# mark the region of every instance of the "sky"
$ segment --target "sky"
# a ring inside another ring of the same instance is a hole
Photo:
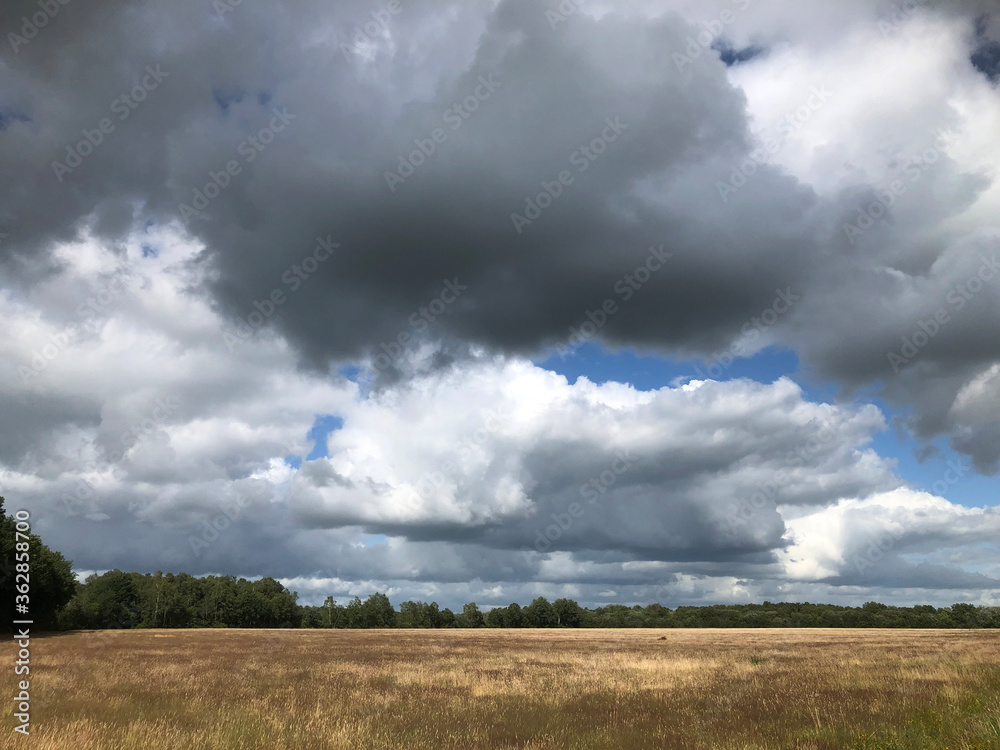
[[[487,0],[298,2],[289,8],[232,0],[9,2],[0,11],[0,493],[81,573],[114,569],[279,578],[309,604],[385,591],[392,599],[489,606],[568,596],[587,606],[660,602],[667,606],[772,601],[1000,604],[1000,261],[1000,10],[989,0],[805,3],[782,0]]]

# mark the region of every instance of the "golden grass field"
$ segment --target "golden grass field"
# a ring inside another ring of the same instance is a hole
[[[995,631],[830,630],[627,630],[151,630],[83,632],[32,639],[32,729],[30,739],[14,734],[10,709],[2,747],[93,749],[225,748],[270,750],[328,748],[656,748],[745,750],[761,748],[898,748],[902,750],[1000,748],[1000,635]],[[15,696],[13,667],[3,669],[5,695]],[[0,650],[11,665],[16,651],[9,639]]]

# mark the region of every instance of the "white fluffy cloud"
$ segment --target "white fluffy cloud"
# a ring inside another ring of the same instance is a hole
[[[0,491],[37,511],[37,529],[84,568],[176,569],[281,576],[312,592],[387,589],[400,595],[502,601],[544,592],[592,601],[907,598],[985,600],[996,579],[995,512],[912,491],[871,442],[886,426],[882,411],[853,394],[866,387],[908,414],[896,426],[924,443],[943,435],[985,475],[1000,468],[1000,312],[996,71],[989,68],[1000,25],[986,0],[909,4],[855,0],[823,5],[716,0],[585,4],[556,24],[531,0],[448,3],[430,10],[410,4],[359,45],[355,33],[374,9],[364,2],[307,3],[292,15],[244,4],[219,18],[199,0],[137,4],[124,14],[113,2],[76,5],[0,66],[0,177],[10,186],[0,202]],[[789,376],[771,383],[699,381],[645,392],[620,383],[571,382],[531,362],[595,309],[654,244],[673,257],[599,332],[605,344],[680,357],[707,356],[742,342],[744,356],[776,343],[792,349],[812,376],[841,390],[837,405],[813,402]],[[78,167],[58,180],[51,167],[147,65],[160,62],[169,75]],[[509,218],[616,116],[628,128],[521,234]],[[177,209],[269,121],[276,107],[292,118],[194,220],[182,224]],[[441,114],[474,93],[485,75],[500,83],[397,190],[388,189],[384,173],[445,122]],[[387,368],[372,368],[372,356],[402,333],[447,277],[468,289]],[[776,289],[794,290],[795,304],[753,341],[742,326],[772,303]],[[292,288],[284,274],[299,266],[319,237],[340,245]],[[327,440],[328,456],[297,463],[314,449],[313,422],[325,414],[343,421]],[[16,26],[35,0],[14,0],[0,9],[0,29]],[[286,297],[258,328],[273,289]],[[740,65],[724,66],[716,49],[742,54]],[[718,190],[747,164],[746,184]]]
[[[377,586],[397,595],[501,601],[540,593],[614,602],[622,597],[659,596],[735,600],[805,583],[888,586],[907,571],[889,562],[916,544],[923,555],[989,543],[994,514],[903,489],[891,465],[870,449],[870,438],[887,427],[879,409],[810,402],[794,382],[702,381],[645,392],[621,383],[570,382],[525,360],[478,351],[447,366],[426,368],[438,350],[418,347],[405,357],[406,378],[373,390],[337,374],[295,371],[295,353],[281,335],[262,331],[230,351],[223,334],[234,329],[198,290],[198,248],[166,228],[134,236],[115,252],[92,238],[60,247],[61,271],[26,297],[5,296],[4,397],[11,403],[33,396],[81,408],[36,416],[37,425],[9,447],[1,470],[5,492],[40,509],[38,527],[85,570],[117,566],[279,574],[312,596],[334,588],[343,596]],[[982,589],[994,570],[936,560],[937,589],[959,584]],[[297,469],[283,459],[311,451],[310,427],[321,413],[343,420],[327,439],[328,456],[306,461]],[[867,579],[852,574],[852,559],[883,533],[893,533],[893,545]],[[115,278],[127,279],[111,299],[100,293]],[[971,387],[959,402],[967,404],[983,390]],[[65,331],[91,320],[90,330]]]

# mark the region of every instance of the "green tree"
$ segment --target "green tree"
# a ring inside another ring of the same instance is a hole
[[[519,604],[515,602],[507,606],[506,623],[503,627],[521,628],[527,626],[523,611]]]
[[[974,605],[967,603],[957,603],[951,606],[951,617],[955,627],[962,628],[975,627],[977,623],[977,611]]]
[[[344,608],[338,605],[332,596],[328,596],[324,602],[322,608],[321,627],[328,628],[343,628],[345,624]]]
[[[267,627],[271,621],[271,613],[269,603],[265,596],[249,587],[242,585],[237,595],[235,605],[235,613],[236,627],[248,628]]]
[[[582,610],[576,601],[564,598],[560,598],[555,601],[552,606],[557,618],[557,624],[564,627],[579,627],[582,622]]]
[[[71,627],[92,629],[131,628],[137,626],[142,620],[139,591],[131,575],[120,570],[114,569],[100,576],[93,574],[86,579],[77,594],[78,602],[71,603],[74,622],[69,623]]]
[[[485,619],[483,614],[479,609],[476,602],[468,603],[463,606],[462,614],[458,618],[459,626],[466,628],[480,628],[485,626]]]
[[[48,548],[35,533],[27,534],[27,541],[17,538],[17,520],[4,512],[4,498],[0,496],[0,599],[3,603],[4,613],[0,623],[0,630],[13,629],[13,619],[24,619],[12,617],[15,597],[19,593],[17,587],[27,582],[29,614],[37,630],[55,629],[58,625],[59,613],[73,597],[77,586],[71,563],[59,553]]]
[[[382,593],[374,593],[360,606],[357,618],[358,624],[354,627],[371,628],[390,628],[396,625],[396,613],[386,595]]]
[[[496,628],[500,628],[507,627],[507,609],[502,607],[494,607],[486,613],[485,619],[487,627]]]
[[[404,628],[429,628],[432,626],[430,621],[428,607],[424,602],[406,601],[400,604],[400,608],[397,618],[397,627]]]
[[[305,629],[310,629],[325,628],[322,612],[324,607],[310,606],[306,605],[302,607],[302,618],[300,626]]]
[[[136,583],[140,593],[140,605],[142,617],[139,627],[168,628],[178,628],[195,626],[200,601],[204,596],[206,586],[204,582],[187,575],[175,576],[169,573],[165,575],[158,570],[154,575],[139,576]]]
[[[345,627],[350,628],[362,628],[367,626],[364,622],[364,612],[363,608],[364,604],[360,597],[356,596],[347,604],[345,611]]]
[[[543,628],[554,627],[558,624],[558,616],[551,603],[543,597],[537,597],[524,610],[525,618],[529,627]]]

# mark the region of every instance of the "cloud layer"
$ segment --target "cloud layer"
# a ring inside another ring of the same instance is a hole
[[[514,0],[438,4],[305,3],[290,12],[180,0],[172,4],[69,3],[31,34],[36,2],[9,2],[0,12],[7,45],[0,58],[0,226],[0,417],[2,492],[51,511],[38,527],[82,566],[274,574],[354,590],[376,584],[425,596],[514,598],[520,591],[570,591],[585,599],[653,596],[657,586],[676,599],[874,596],[985,597],[997,575],[991,508],[970,509],[913,491],[870,443],[887,426],[883,412],[854,394],[873,394],[905,414],[896,426],[921,442],[943,437],[983,475],[1000,471],[1000,250],[995,49],[1000,23],[987,2],[842,3],[826,8],[760,2],[543,4]],[[777,345],[797,354],[804,378],[839,390],[838,406],[811,401],[795,382],[701,381],[651,391],[565,379],[531,362],[583,338],[680,359],[722,361]],[[322,458],[285,462],[314,449],[306,435],[321,414],[342,419]],[[236,515],[207,547],[190,544],[219,513]],[[880,534],[891,534],[890,548],[868,551]]]

